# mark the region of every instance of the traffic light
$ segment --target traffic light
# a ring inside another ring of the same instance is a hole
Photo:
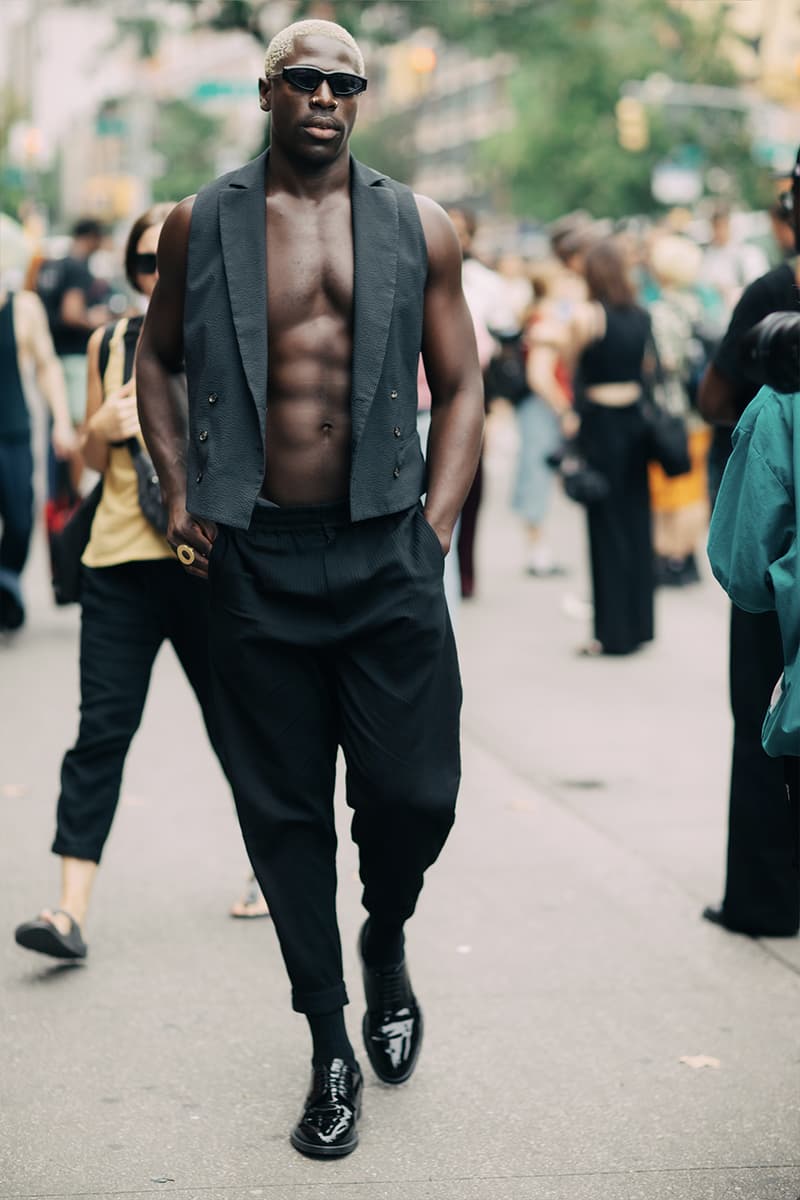
[[[619,144],[623,148],[632,152],[639,152],[645,149],[649,142],[649,133],[647,113],[645,106],[642,101],[632,96],[624,96],[616,104],[617,132]]]

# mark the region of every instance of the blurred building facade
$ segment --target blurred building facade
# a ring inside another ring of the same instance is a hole
[[[37,181],[46,171],[57,169],[58,223],[63,226],[82,213],[92,213],[112,223],[126,221],[152,202],[152,186],[168,165],[154,149],[159,113],[169,101],[180,101],[215,118],[219,128],[211,151],[211,174],[220,173],[251,156],[263,136],[264,121],[257,104],[257,80],[262,64],[262,51],[255,39],[240,31],[215,32],[190,29],[185,5],[161,4],[162,23],[152,53],[145,53],[137,36],[119,25],[119,10],[110,5],[66,6],[54,0],[5,0],[0,29],[0,72],[16,117],[9,132],[7,171],[24,179],[26,193],[35,201],[39,191]]]
[[[477,59],[462,46],[446,42],[433,30],[419,30],[410,37],[385,46],[375,45],[370,52],[370,69],[377,77],[372,103],[359,117],[366,124],[392,118],[402,121],[407,152],[414,166],[410,183],[418,190],[445,204],[469,203],[480,207],[490,205],[492,197],[480,165],[478,147],[487,136],[513,127],[517,117],[509,95],[510,81],[516,64],[512,55],[499,53]]]

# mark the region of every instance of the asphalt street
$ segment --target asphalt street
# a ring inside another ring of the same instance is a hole
[[[800,1197],[800,948],[796,941],[759,941],[728,934],[698,919],[701,907],[722,894],[730,725],[726,692],[727,606],[714,580],[658,596],[656,643],[631,660],[581,660],[573,651],[589,632],[580,612],[587,595],[582,513],[559,497],[551,536],[569,575],[541,581],[523,575],[521,534],[507,506],[516,447],[513,420],[501,410],[491,420],[487,453],[487,494],[479,525],[478,596],[457,614],[464,683],[464,779],[456,828],[426,887],[408,937],[409,965],[426,1017],[426,1043],[414,1080],[394,1090],[367,1075],[360,1148],[347,1159],[325,1164],[301,1158],[287,1141],[307,1085],[309,1050],[304,1018],[290,1012],[288,987],[270,921],[234,922],[226,914],[247,873],[229,793],[205,739],[196,707],[169,648],[158,659],[144,720],[129,757],[120,805],[85,932],[91,950],[85,966],[61,966],[15,947],[12,928],[57,898],[57,862],[49,853],[60,758],[76,734],[78,612],[51,606],[40,541],[26,577],[31,616],[25,632],[0,646],[0,1198],[175,1196],[187,1200],[796,1200]],[[351,1001],[347,1019],[356,1047],[363,1001],[354,944],[362,916],[346,806],[339,794],[340,916]]]

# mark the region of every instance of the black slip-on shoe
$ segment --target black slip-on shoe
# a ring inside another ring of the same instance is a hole
[[[364,925],[359,938],[359,947],[367,1008],[362,1023],[362,1030],[365,1047],[369,1060],[375,1072],[382,1081],[389,1084],[405,1083],[415,1069],[421,1046],[423,1033],[423,1016],[411,986],[405,961],[389,968],[371,968],[363,960]]]
[[[77,960],[86,958],[88,949],[82,937],[80,926],[65,910],[58,909],[53,912],[68,916],[72,924],[67,934],[63,934],[51,921],[40,918],[19,925],[15,931],[15,941],[20,946],[55,958]]]
[[[350,1066],[338,1057],[330,1063],[313,1068],[311,1084],[302,1114],[290,1137],[292,1145],[300,1152],[310,1157],[323,1158],[342,1157],[351,1153],[358,1145],[357,1123],[361,1113],[363,1080],[359,1068]]]
[[[701,914],[704,919],[730,932],[740,934],[754,938],[764,937],[777,938],[785,938],[797,936],[798,932],[797,927],[773,928],[769,929],[765,928],[748,927],[730,919],[726,914],[723,907],[706,906]]]

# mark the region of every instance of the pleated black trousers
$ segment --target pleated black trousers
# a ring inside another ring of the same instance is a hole
[[[460,776],[459,725],[461,690],[456,651],[442,586],[443,560],[438,538],[419,508],[352,525],[345,504],[314,509],[257,507],[248,532],[222,527],[210,561],[211,643],[212,672],[223,743],[246,847],[271,911],[292,986],[293,1008],[306,1014],[330,1011],[347,1001],[336,912],[336,840],[333,800],[337,748],[341,745],[347,766],[347,801],[353,812],[351,831],[359,850],[364,905],[369,913],[400,924],[413,913],[427,867],[437,858],[452,825]]]
[[[610,407],[585,402],[581,411],[582,421],[580,444],[587,459],[608,481],[609,493],[606,499],[587,508],[594,612],[594,635],[608,654],[628,654],[654,637],[653,595],[654,591],[649,488],[644,420],[640,406]]]

